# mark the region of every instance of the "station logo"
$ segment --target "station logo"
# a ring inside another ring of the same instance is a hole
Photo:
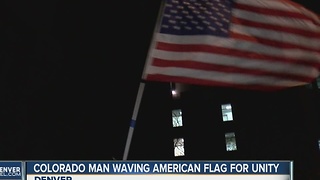
[[[21,162],[13,162],[1,161],[0,164],[0,179],[20,179],[22,175],[22,171]]]

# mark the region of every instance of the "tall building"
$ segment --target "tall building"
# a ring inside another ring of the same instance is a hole
[[[295,179],[305,179],[315,176],[320,170],[320,114],[318,108],[320,104],[320,80],[309,85],[276,92],[263,92],[199,86],[183,86],[179,84],[155,83],[147,83],[143,97],[128,159],[137,160],[294,160]]]

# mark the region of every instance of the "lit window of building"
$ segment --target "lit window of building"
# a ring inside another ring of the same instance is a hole
[[[232,108],[231,104],[223,104],[222,106],[221,104],[222,115],[223,121],[233,121],[233,117]]]
[[[174,144],[174,155],[175,157],[180,156],[184,156],[185,154],[184,143],[184,139],[182,138],[176,138],[173,140]]]
[[[182,117],[182,113],[181,109],[175,109],[177,110],[172,110],[172,121],[173,127],[179,127],[183,126]]]
[[[227,151],[233,151],[237,150],[237,148],[235,134],[234,132],[229,132],[231,133],[227,133],[225,134],[226,148]]]

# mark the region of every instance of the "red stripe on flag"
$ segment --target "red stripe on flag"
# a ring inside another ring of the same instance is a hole
[[[273,56],[265,54],[257,53],[249,51],[241,50],[234,48],[228,48],[216,46],[212,46],[200,44],[191,45],[187,44],[173,44],[161,42],[158,42],[157,45],[156,49],[167,51],[180,52],[203,52],[217,54],[246,58],[250,59],[267,61],[272,62],[272,61],[276,62],[280,61],[284,63],[295,64],[306,65],[304,66],[320,67],[320,62],[316,62],[310,61],[303,59],[298,59],[283,57],[277,56]]]
[[[247,26],[257,28],[271,30],[281,32],[289,33],[302,36],[309,38],[316,38],[320,39],[320,33],[300,29],[296,28],[283,26],[275,25],[267,23],[261,22],[256,22],[243,19],[234,17],[232,20],[232,21],[234,24],[238,24],[243,26]]]
[[[308,51],[319,52],[320,50],[320,49],[317,49],[300,45],[286,42],[279,40],[272,40],[270,39],[253,36],[246,35],[235,32],[230,32],[230,37],[235,39],[244,40],[252,42],[256,42],[256,43],[274,47],[286,49],[298,49]]]
[[[313,77],[309,77],[307,76],[290,74],[286,72],[276,73],[278,72],[272,72],[257,68],[255,69],[242,68],[240,67],[223,65],[207,63],[193,61],[191,60],[182,60],[178,61],[170,60],[163,60],[158,58],[154,58],[153,61],[153,66],[164,67],[174,67],[192,69],[210,71],[222,72],[226,73],[245,74],[250,75],[265,76],[269,76],[288,79],[300,81],[308,81],[306,82],[312,81]]]
[[[314,22],[314,20],[310,17],[300,12],[287,11],[283,10],[273,9],[266,7],[260,7],[246,4],[236,3],[235,3],[233,8],[239,9],[247,11],[256,12],[254,13],[262,14],[270,16],[279,16],[284,17],[295,18],[312,22]],[[298,7],[299,8],[302,6]]]

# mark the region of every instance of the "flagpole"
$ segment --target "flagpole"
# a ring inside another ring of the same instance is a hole
[[[127,160],[131,143],[132,138],[136,122],[140,105],[143,94],[143,93],[145,86],[145,82],[140,82],[140,83],[137,95],[136,100],[134,107],[132,118],[130,124],[129,130],[127,138],[124,152],[123,156],[123,160]],[[159,31],[160,28],[159,25],[161,21],[161,14],[164,8],[165,0],[162,0],[155,28],[154,33]],[[144,74],[147,63],[149,63],[151,62],[149,56],[150,58],[150,50],[149,50],[147,58],[147,61],[144,67],[144,69],[142,75],[142,79],[145,79],[145,74]],[[149,49],[152,49],[155,45],[154,37],[153,35]]]
[[[135,126],[138,113],[142,97],[145,85],[145,83],[141,81],[139,87],[136,100],[132,117],[130,124],[128,135],[124,152],[123,159],[123,160],[127,160],[128,155],[131,142],[131,141],[133,134]]]

